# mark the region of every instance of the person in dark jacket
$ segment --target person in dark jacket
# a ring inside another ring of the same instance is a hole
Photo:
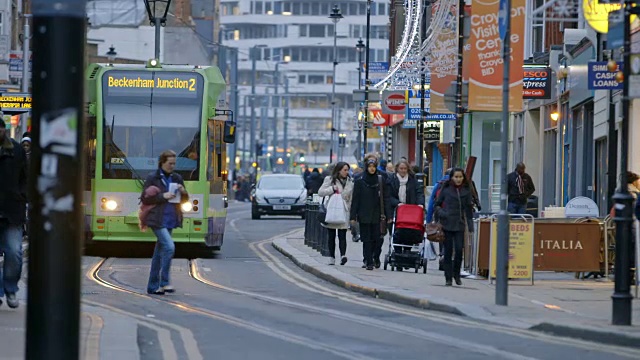
[[[183,217],[181,204],[188,201],[188,194],[184,186],[183,178],[178,174],[173,172],[176,164],[176,153],[171,150],[166,150],[159,156],[159,168],[147,177],[141,197],[142,203],[146,205],[156,205],[149,212],[146,218],[146,225],[152,229],[157,238],[155,249],[152,258],[150,274],[147,289],[147,293],[160,295],[175,292],[174,288],[170,284],[169,274],[171,263],[175,250],[175,245],[171,236],[172,230],[182,226]],[[160,193],[153,197],[144,197],[145,192],[151,185],[160,189]],[[178,195],[180,201],[174,202]]]
[[[7,305],[11,308],[16,308],[20,305],[16,295],[19,289],[18,284],[21,277],[22,267],[22,249],[23,229],[26,219],[26,208],[27,198],[26,194],[27,176],[27,160],[23,148],[7,134],[5,123],[0,116],[0,253],[4,253],[4,268],[0,267],[0,298],[6,296]]]
[[[516,166],[515,171],[507,175],[508,199],[508,212],[512,214],[526,214],[528,198],[535,192],[535,187],[532,179],[525,171],[525,167],[524,163],[518,163]]]
[[[350,213],[350,219],[352,226],[358,221],[360,230],[360,236],[363,242],[363,251],[365,266],[367,270],[373,270],[374,266],[380,268],[380,252],[376,250],[382,247],[381,241],[383,240],[380,233],[381,229],[381,221],[386,221],[389,217],[385,210],[384,202],[389,200],[390,189],[386,178],[377,170],[378,160],[374,154],[370,154],[365,157],[366,170],[361,177],[355,181],[351,208]],[[383,200],[382,209],[380,203],[381,195]]]
[[[446,286],[452,286],[452,277],[458,285],[462,285],[460,275],[463,253],[465,233],[465,227],[467,227],[469,232],[473,233],[473,207],[472,196],[469,183],[463,170],[459,168],[454,168],[450,174],[450,180],[446,182],[435,203],[435,216],[442,226],[445,233],[444,252],[444,258],[443,262],[445,273]]]
[[[316,194],[322,185],[324,179],[319,172],[319,168],[314,168],[312,172],[309,176],[306,183],[306,188],[309,196]]]

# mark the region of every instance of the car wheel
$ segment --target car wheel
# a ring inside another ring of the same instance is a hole
[[[258,220],[262,217],[261,216],[258,212],[257,209],[253,208],[252,207],[252,211],[251,216],[252,220]]]

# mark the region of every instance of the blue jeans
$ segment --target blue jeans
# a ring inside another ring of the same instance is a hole
[[[508,205],[507,209],[510,214],[526,214],[527,208],[526,204],[520,204],[513,202],[509,202]]]
[[[22,226],[10,224],[5,221],[0,220],[0,252],[4,254],[4,265],[2,269],[0,266],[0,298],[7,294],[14,294],[18,292],[18,283],[21,277],[22,267],[22,244],[23,230]]]
[[[147,289],[148,292],[152,292],[157,290],[161,287],[169,285],[170,281],[170,277],[169,276],[172,258],[175,251],[175,245],[171,237],[172,230],[164,228],[155,228],[153,231],[157,238],[157,240],[152,258],[150,274]]]

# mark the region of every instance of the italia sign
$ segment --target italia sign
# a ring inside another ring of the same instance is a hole
[[[382,97],[381,101],[382,105],[382,114],[404,114],[406,110],[406,101],[404,91],[384,91]]]

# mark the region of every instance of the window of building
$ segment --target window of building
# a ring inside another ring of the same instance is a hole
[[[311,14],[314,15],[320,15],[320,3],[315,2],[311,4]]]
[[[298,48],[292,48],[291,51],[291,60],[294,61],[300,61],[300,49]]]
[[[320,84],[324,83],[324,76],[322,75],[308,75],[308,83],[311,84]]]
[[[283,4],[280,2],[275,2],[274,5],[274,14],[281,14],[283,10]]]
[[[301,13],[301,4],[299,3],[293,3],[292,5],[292,9],[293,15],[300,15]]]
[[[298,75],[298,83],[304,84],[305,82],[306,84],[306,75],[300,74],[302,75]]]
[[[291,4],[292,3],[286,2],[284,3],[283,4],[283,12],[290,12],[292,11]]]
[[[329,15],[331,10],[330,11],[331,7],[330,4],[327,2],[322,2],[321,5],[321,15]]]
[[[302,4],[302,14],[305,15],[310,15],[311,11],[310,8],[310,4],[307,2],[303,3]]]
[[[266,60],[270,60],[271,58],[271,49],[269,48],[264,48],[263,51],[263,59]]]
[[[302,37],[307,37],[308,35],[308,25],[299,25],[299,36]]]
[[[378,6],[378,15],[387,15],[386,10],[386,8],[387,4],[383,3],[379,3]]]
[[[326,83],[329,84],[333,84],[333,76],[330,75],[326,77]]]
[[[353,16],[358,15],[358,4],[354,3],[350,3],[349,6],[349,11],[348,15]]]
[[[359,6],[359,12],[358,10],[359,15],[366,15],[366,3],[360,3]]]
[[[309,53],[309,49],[307,48],[301,48],[300,51],[300,60],[304,62],[309,62],[310,60]]]
[[[240,38],[240,30],[234,30],[233,33],[233,40],[240,40],[241,36]]]
[[[309,25],[309,37],[317,37],[321,38],[325,37],[325,25]]]
[[[273,14],[273,10],[272,5],[274,5],[270,2],[265,2],[265,10],[264,8],[265,14],[269,14],[269,15]]]
[[[255,2],[255,14],[263,14],[263,5],[262,1],[259,1]]]

